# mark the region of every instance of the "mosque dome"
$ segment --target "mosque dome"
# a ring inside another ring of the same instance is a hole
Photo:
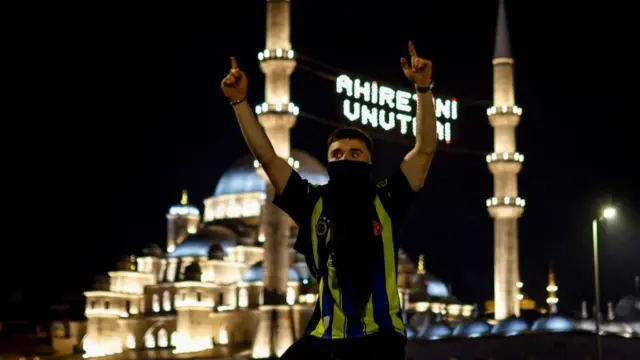
[[[438,339],[452,335],[452,330],[446,323],[442,322],[438,322],[428,327],[422,334],[421,337],[432,340]]]
[[[552,316],[540,318],[533,323],[532,330],[540,331],[553,332],[563,332],[572,331],[576,329],[575,323],[570,319],[560,315],[550,315]]]
[[[460,324],[454,329],[453,334],[454,336],[467,337],[476,337],[488,334],[491,332],[491,325],[483,321],[477,320],[472,322]]]
[[[218,259],[220,255],[219,250],[223,251],[222,258],[224,255],[224,250],[229,247],[237,245],[237,235],[231,230],[227,228],[216,226],[217,227],[200,228],[197,233],[188,235],[185,240],[178,244],[173,252],[168,255],[172,258],[189,257],[205,257],[209,258],[213,255]]]
[[[640,296],[628,295],[619,301],[615,308],[614,314],[617,319],[621,319],[630,322],[640,322]]]
[[[263,262],[261,261],[247,269],[243,276],[242,281],[247,282],[252,282],[263,281]],[[298,282],[302,281],[302,277],[294,267],[290,267],[288,270],[288,281],[293,281]]]
[[[252,155],[248,155],[236,161],[222,176],[215,189],[214,196],[261,192],[266,192],[266,184],[262,177],[255,171],[259,165]],[[328,183],[328,175],[324,166],[317,160],[307,153],[296,149],[292,149],[289,162],[299,173],[301,177],[311,182],[319,185]]]
[[[411,339],[416,337],[417,335],[417,333],[415,329],[413,329],[413,327],[407,324],[408,325],[405,325],[406,332],[407,336],[407,338]]]
[[[509,336],[518,334],[528,330],[529,326],[526,321],[516,317],[512,317],[501,321],[496,325],[493,328],[491,332],[492,334],[501,335],[505,335]]]

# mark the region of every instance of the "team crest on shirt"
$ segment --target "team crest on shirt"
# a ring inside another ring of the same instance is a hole
[[[327,234],[329,227],[328,223],[326,218],[323,217],[317,222],[316,227],[316,231],[318,236],[323,236]]]
[[[383,179],[385,180],[378,181],[376,184],[376,185],[378,188],[382,188],[386,187],[388,183],[387,179]]]
[[[374,220],[372,223],[373,223],[373,230],[375,237],[381,236],[380,235],[382,231],[382,226],[380,223],[380,222]]]

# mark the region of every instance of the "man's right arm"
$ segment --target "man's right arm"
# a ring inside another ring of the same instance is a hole
[[[275,189],[277,195],[282,193],[293,170],[288,163],[277,155],[264,129],[255,117],[251,108],[246,100],[234,105],[234,109],[238,123],[249,148],[252,153],[260,163],[265,171]]]
[[[229,73],[222,81],[221,86],[223,92],[233,105],[237,120],[246,141],[250,149],[253,154],[261,164],[275,189],[276,194],[280,194],[284,191],[287,181],[293,170],[285,160],[280,158],[275,151],[268,137],[263,128],[254,115],[246,99],[248,83],[246,75],[239,68],[238,63],[235,57],[231,57],[231,69]]]

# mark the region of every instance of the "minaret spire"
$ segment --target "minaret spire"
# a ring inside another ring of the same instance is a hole
[[[549,306],[550,313],[553,314],[557,312],[557,307],[558,299],[556,293],[558,289],[556,283],[554,270],[552,264],[549,269],[548,280],[548,285],[546,289],[548,293],[548,297],[546,300]]]
[[[513,74],[513,61],[509,47],[505,8],[502,0],[499,5],[495,50],[493,62],[493,105],[487,111],[490,123],[494,130],[494,151],[485,157],[494,179],[494,196],[486,200],[486,204],[490,215],[494,220],[494,279],[495,319],[501,320],[511,316],[519,316],[520,312],[519,290],[518,286],[520,282],[518,245],[518,219],[524,211],[525,200],[519,197],[517,175],[521,169],[524,156],[516,151],[516,128],[519,124],[522,111],[515,103],[515,94]]]
[[[421,274],[419,275],[425,274],[424,257],[423,253],[419,255],[418,265],[417,274]]]
[[[188,193],[186,189],[182,191],[182,195],[180,203],[182,205],[188,205]]]
[[[511,58],[511,52],[509,40],[509,37],[504,0],[500,0],[499,3],[496,33],[494,53],[494,59],[499,58]]]

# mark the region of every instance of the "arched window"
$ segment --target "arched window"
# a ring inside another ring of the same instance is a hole
[[[146,334],[144,339],[145,345],[146,348],[151,349],[156,347],[156,343],[155,338],[152,331],[148,331]]]
[[[159,312],[160,310],[160,305],[159,298],[158,294],[153,294],[152,299],[152,308],[153,312]]]
[[[175,331],[171,333],[170,340],[170,345],[172,346],[176,346],[177,340],[177,332]]]
[[[134,335],[130,333],[130,334],[127,335],[126,341],[126,345],[128,349],[135,349],[136,347],[136,340]]]
[[[286,300],[287,304],[292,305],[296,304],[295,303],[296,298],[295,291],[292,287],[287,287],[286,294]]]
[[[241,288],[239,291],[238,307],[245,308],[248,306],[248,290],[245,288]]]
[[[227,330],[223,327],[221,327],[219,333],[219,339],[218,343],[222,345],[227,345],[229,342],[228,334]]]
[[[168,340],[168,335],[167,331],[163,328],[158,331],[157,337],[157,341],[158,347],[168,347],[169,343]]]
[[[165,290],[163,293],[163,301],[162,306],[164,311],[171,311],[172,306],[171,302],[171,298],[170,294],[168,290]]]

